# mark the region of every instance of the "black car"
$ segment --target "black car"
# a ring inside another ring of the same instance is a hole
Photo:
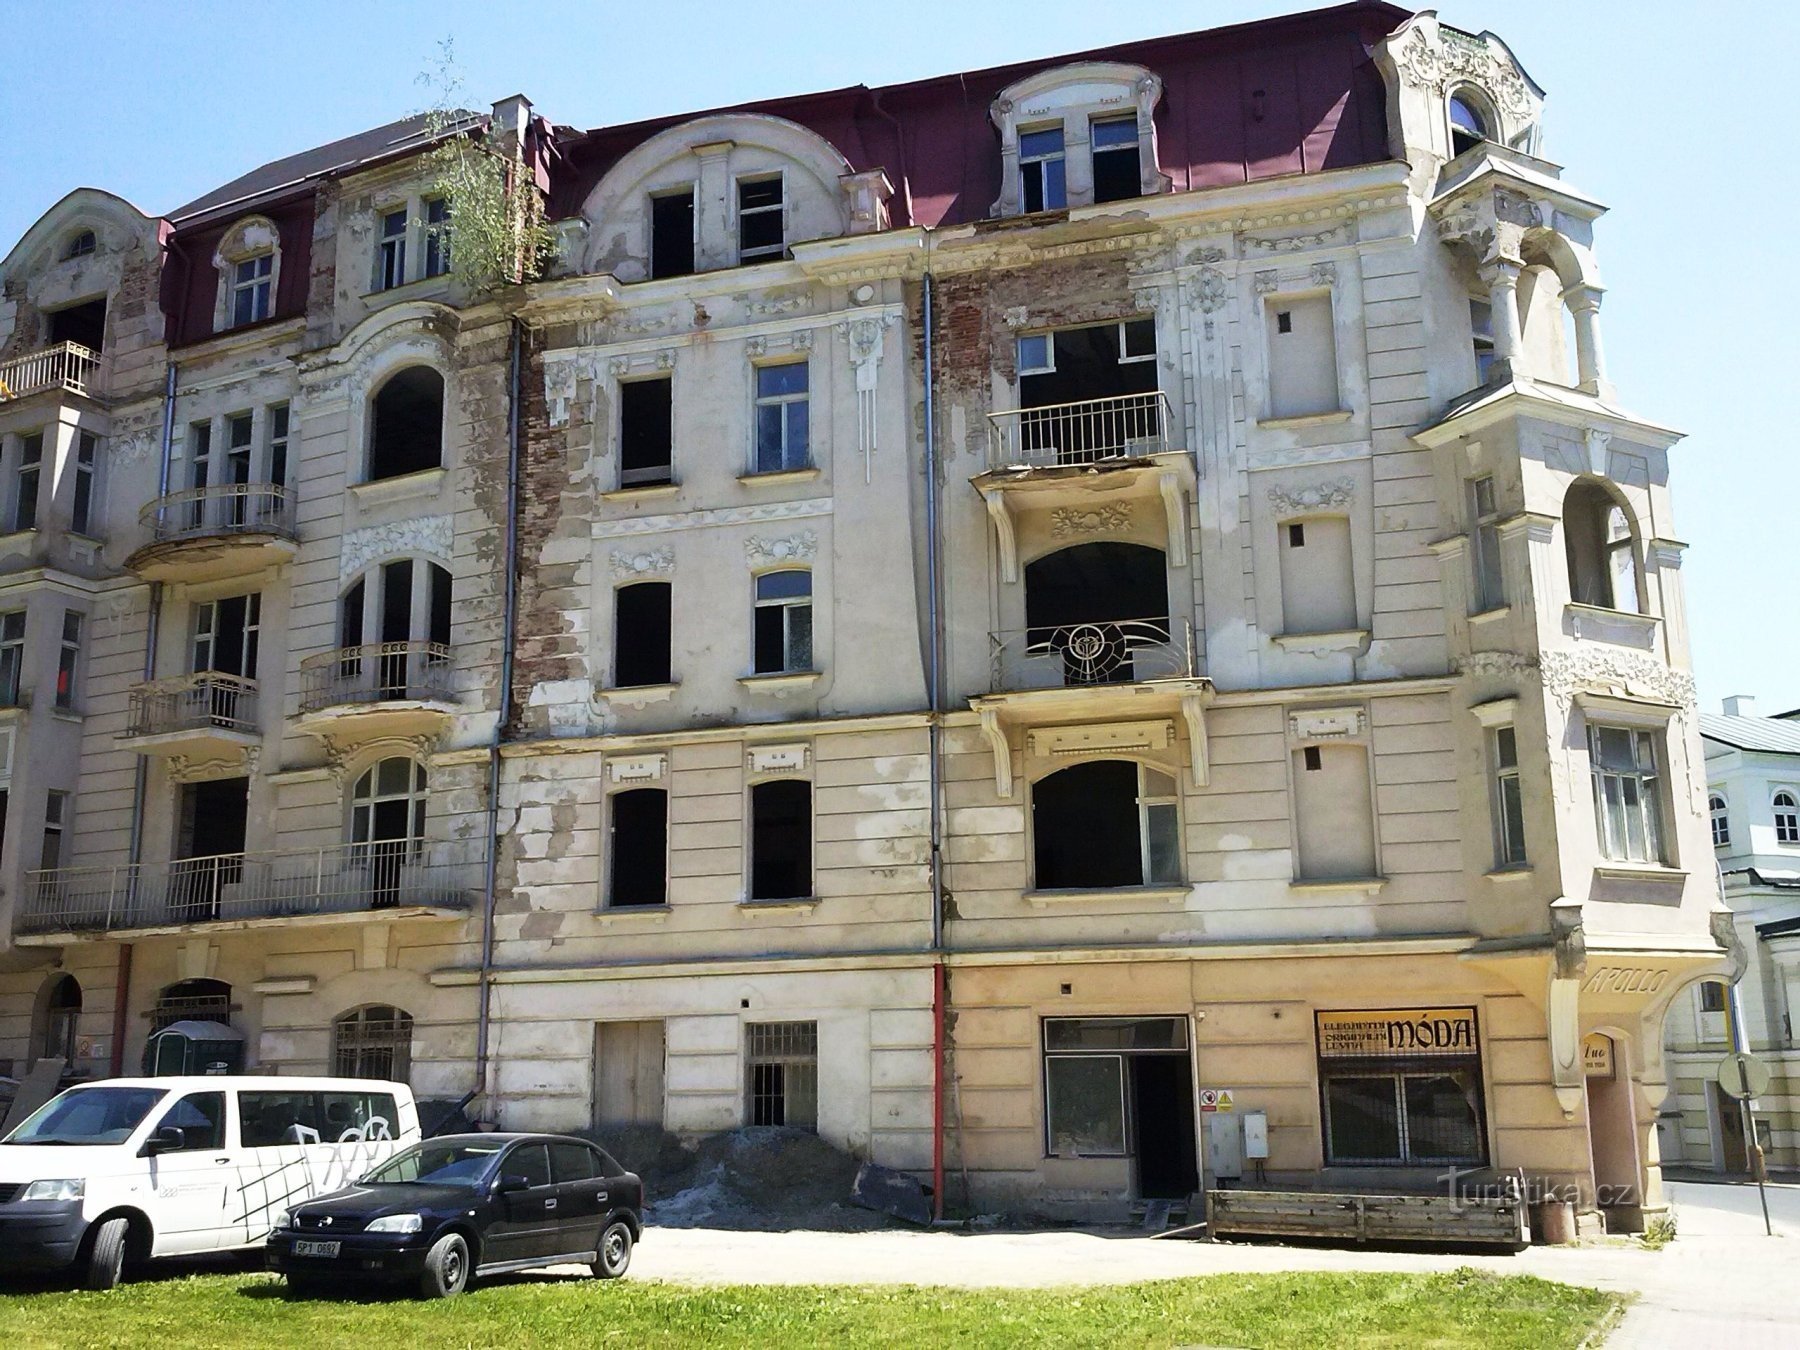
[[[404,1149],[353,1187],[310,1200],[276,1216],[267,1247],[270,1267],[285,1275],[293,1292],[316,1292],[345,1278],[416,1286],[425,1298],[461,1293],[472,1277],[560,1264],[587,1264],[602,1279],[624,1275],[641,1232],[642,1182],[599,1148],[580,1139],[540,1134],[475,1133],[434,1138]]]

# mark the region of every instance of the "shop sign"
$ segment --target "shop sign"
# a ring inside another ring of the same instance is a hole
[[[1231,1113],[1235,1110],[1233,1090],[1225,1089],[1204,1088],[1200,1090],[1199,1097],[1200,1109],[1202,1113]]]
[[[1376,1011],[1322,1012],[1316,1014],[1320,1058],[1381,1058],[1420,1055],[1474,1055],[1479,1052],[1473,1008]]]
[[[1612,1038],[1596,1033],[1587,1036],[1583,1042],[1583,1064],[1585,1076],[1591,1078],[1612,1079],[1615,1075],[1614,1044]]]

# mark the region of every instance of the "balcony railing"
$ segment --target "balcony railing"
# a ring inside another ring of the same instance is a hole
[[[92,391],[100,359],[96,352],[78,343],[65,341],[0,363],[0,403],[50,389],[59,389],[85,396]]]
[[[295,532],[292,496],[286,487],[264,483],[228,483],[179,491],[157,499],[140,510],[140,521],[157,542],[196,537],[237,534],[274,534],[292,538]]]
[[[1106,685],[1197,676],[1190,623],[1163,617],[1066,624],[991,634],[991,688],[993,692]]]
[[[228,673],[211,671],[139,684],[130,690],[127,728],[123,734],[128,737],[144,737],[184,731],[218,729],[255,733],[257,682]]]
[[[467,910],[483,884],[486,855],[480,840],[440,841],[391,840],[298,851],[228,854],[149,864],[29,871],[16,929],[21,935],[92,932],[366,912],[406,907]]]
[[[434,642],[411,641],[378,643],[340,649],[301,661],[300,711],[303,715],[336,705],[378,703],[392,701],[452,701],[452,656],[448,645]]]
[[[1080,466],[1160,454],[1170,449],[1170,407],[1162,392],[1149,392],[989,413],[993,434],[990,468]]]

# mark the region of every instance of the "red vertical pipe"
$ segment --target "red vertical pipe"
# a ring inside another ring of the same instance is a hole
[[[933,1217],[941,1220],[944,1216],[945,1165],[944,1152],[945,1128],[945,1039],[947,988],[947,968],[940,960],[934,967],[933,1004],[933,1044],[934,1048],[932,1165],[933,1179]]]
[[[128,1005],[133,947],[128,943],[120,944],[115,991],[115,1002],[109,1076],[118,1077],[123,1075],[126,1033],[128,1025]]]

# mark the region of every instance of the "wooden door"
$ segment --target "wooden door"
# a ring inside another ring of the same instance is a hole
[[[664,1117],[664,1023],[660,1020],[597,1023],[596,1031],[594,1083],[594,1120],[596,1127],[627,1125],[662,1125]]]

